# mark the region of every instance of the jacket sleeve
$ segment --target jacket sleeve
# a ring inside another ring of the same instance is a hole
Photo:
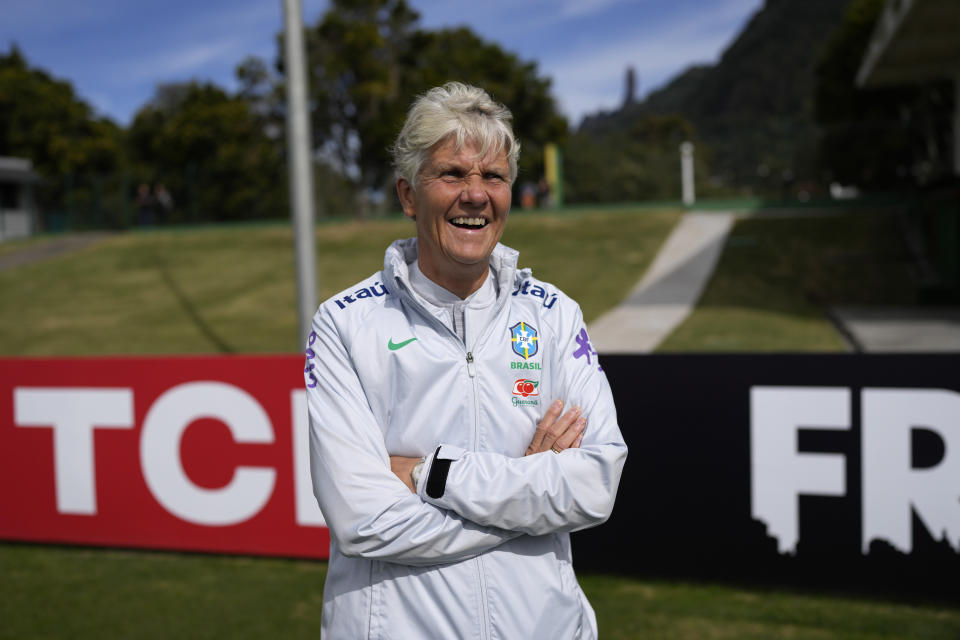
[[[520,534],[478,524],[445,509],[426,503],[409,489],[392,471],[382,434],[342,340],[326,309],[322,307],[315,317],[308,345],[305,371],[310,425],[310,463],[314,492],[332,536],[343,554],[411,565],[439,564],[465,559],[497,546]]]
[[[471,452],[449,445],[441,445],[424,471],[417,491],[426,501],[454,512],[475,523],[535,535],[583,529],[603,523],[611,514],[627,450],[619,428],[609,384],[590,345],[579,307],[569,300],[570,313],[558,323],[558,367],[560,371],[559,396],[568,408],[578,404],[588,421],[580,448],[566,450],[558,454],[549,451],[519,458],[486,452]],[[434,466],[446,471],[446,482],[439,481]]]

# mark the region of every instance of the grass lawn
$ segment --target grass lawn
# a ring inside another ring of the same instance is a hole
[[[12,639],[75,638],[233,638],[316,638],[319,631],[325,562],[0,544],[0,637]],[[584,574],[579,579],[597,614],[602,639],[809,639],[866,640],[875,639],[954,640],[960,636],[960,610],[937,606],[902,605],[846,597],[725,587],[716,585],[652,581]]]
[[[893,214],[875,211],[800,217],[755,217],[736,221],[715,272],[693,314],[660,345],[659,351],[845,351],[848,347],[827,316],[826,307],[839,304],[915,304],[917,291],[910,277],[909,262]]]
[[[95,246],[33,264],[0,271],[0,355],[61,355],[298,352],[292,237],[288,226],[274,225],[130,232],[110,237]],[[681,213],[676,210],[553,213],[523,212],[512,215],[503,241],[521,251],[521,266],[534,266],[536,276],[554,283],[580,302],[588,320],[619,302],[638,279]],[[391,220],[323,224],[317,231],[317,267],[321,301],[382,268],[384,248],[394,239],[414,234],[413,223],[400,218]]]
[[[508,224],[503,239],[504,243],[520,250],[520,266],[531,266],[536,277],[557,285],[580,304],[587,322],[616,305],[625,297],[643,274],[683,212],[675,210],[648,210],[599,211],[579,210],[563,214],[523,213],[514,216]]]
[[[100,550],[20,545],[0,545],[0,638],[83,638],[317,638],[319,630],[325,563],[264,558],[247,558],[113,550]]]
[[[678,640],[755,640],[778,639],[806,640],[955,639],[960,637],[960,609],[931,605],[907,605],[833,594],[820,594],[706,584],[639,580],[617,577],[589,575],[579,577],[581,585],[597,612],[601,638],[614,640],[641,639]]]

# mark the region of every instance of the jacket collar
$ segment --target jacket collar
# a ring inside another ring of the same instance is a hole
[[[499,291],[497,301],[498,306],[504,304],[510,294],[519,286],[522,281],[531,275],[530,269],[517,269],[519,252],[498,242],[490,256],[490,265],[496,277]],[[394,241],[387,249],[384,260],[384,269],[385,281],[397,285],[409,295],[413,292],[409,279],[409,264],[417,259],[417,238],[407,238]],[[411,297],[416,298],[415,293]]]

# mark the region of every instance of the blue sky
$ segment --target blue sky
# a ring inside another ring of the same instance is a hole
[[[235,89],[234,67],[250,54],[272,61],[276,54],[275,35],[282,27],[282,0],[11,0],[0,0],[0,50],[5,51],[16,41],[31,65],[44,68],[55,77],[70,80],[78,94],[101,114],[127,125],[136,111],[150,99],[157,84],[195,79],[211,81],[228,89]],[[421,24],[430,28],[467,25],[482,37],[517,53],[522,59],[537,61],[541,73],[551,77],[558,104],[575,125],[584,114],[615,108],[622,100],[625,68],[631,64],[637,71],[641,96],[658,87],[691,64],[714,62],[761,5],[763,0],[491,0],[480,3],[461,0],[407,0],[421,14]],[[305,22],[313,25],[327,7],[327,0],[302,0]]]

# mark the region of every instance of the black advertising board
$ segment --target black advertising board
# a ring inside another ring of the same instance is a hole
[[[576,564],[579,571],[613,571],[652,576],[734,580],[764,580],[820,587],[870,587],[910,594],[960,594],[960,354],[658,355],[601,357],[614,392],[620,425],[630,450],[613,515],[604,526],[573,534]]]

